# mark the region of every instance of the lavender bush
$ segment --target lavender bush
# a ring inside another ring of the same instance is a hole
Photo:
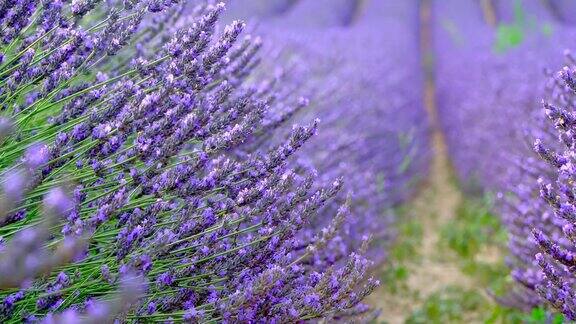
[[[576,22],[575,16],[576,14],[576,5],[573,1],[567,0],[547,0],[543,2],[549,9],[557,20],[565,24],[572,25]]]
[[[223,29],[216,24],[224,8],[223,4],[181,3],[174,1],[60,1],[10,0],[0,2],[1,41],[0,94],[2,105],[0,116],[0,168],[2,191],[0,210],[0,322],[93,323],[99,321],[166,322],[291,322],[320,318],[337,319],[364,315],[368,309],[360,301],[379,284],[366,276],[371,264],[365,256],[371,238],[359,232],[357,250],[342,242],[342,228],[349,228],[350,202],[342,197],[343,179],[319,175],[294,156],[317,132],[318,120],[301,126],[285,126],[295,112],[308,104],[307,99],[295,97],[291,87],[281,87],[281,80],[265,79],[259,71],[261,42],[258,38],[241,36],[245,24],[235,21]]]
[[[436,76],[440,122],[445,133],[450,153],[458,176],[468,190],[501,190],[508,185],[506,174],[512,170],[509,156],[522,155],[531,149],[527,134],[527,120],[539,116],[536,108],[545,86],[541,81],[538,85],[529,80],[538,79],[545,71],[546,66],[541,57],[556,57],[562,36],[547,36],[538,31],[522,30],[524,41],[511,49],[500,43],[496,31],[486,24],[478,5],[471,2],[462,2],[458,4],[448,1],[436,5],[437,21],[435,29],[437,43]],[[518,118],[521,113],[524,117]]]
[[[549,222],[535,225],[532,230],[534,238],[542,252],[535,255],[535,261],[539,266],[541,270],[533,286],[529,286],[556,309],[561,312],[570,320],[576,320],[576,311],[574,287],[574,254],[576,250],[575,230],[575,206],[573,185],[574,133],[574,102],[576,89],[575,76],[576,67],[574,57],[569,55],[569,65],[562,70],[551,81],[552,86],[548,100],[543,104],[546,115],[556,131],[557,138],[545,137],[546,144],[543,144],[543,139],[537,139],[533,147],[543,161],[547,162],[548,170],[538,180],[541,198],[548,204],[553,213]]]
[[[301,23],[302,17],[318,11],[311,8],[323,8],[319,12],[347,13],[350,8],[341,1],[305,1],[298,3],[289,13],[261,22],[260,27],[273,48],[283,48],[277,59],[287,61],[290,68],[284,73],[290,76],[288,81],[296,89],[303,89],[306,97],[314,97],[313,106],[299,111],[295,119],[300,120],[318,116],[322,121],[322,129],[304,149],[302,163],[316,169],[327,177],[346,177],[345,189],[354,193],[352,204],[353,215],[361,215],[343,226],[347,235],[343,239],[348,246],[355,246],[363,233],[371,232],[375,242],[369,252],[372,259],[383,260],[394,235],[393,224],[396,220],[393,209],[411,197],[426,174],[429,161],[429,130],[427,117],[423,109],[417,37],[418,19],[418,1],[387,1],[371,2],[359,12],[353,22],[331,20],[327,21],[320,20],[312,27]]]
[[[313,157],[318,165],[330,165],[334,157],[341,161],[340,165],[332,167],[331,172],[343,175],[354,169],[354,176],[348,182],[348,188],[357,194],[357,214],[364,216],[351,225],[356,228],[367,228],[376,238],[381,238],[379,246],[384,247],[389,242],[391,223],[395,221],[393,214],[386,219],[382,217],[382,211],[397,206],[412,197],[421,180],[426,177],[430,159],[429,136],[429,123],[423,106],[422,85],[417,37],[418,33],[418,1],[405,1],[401,4],[393,1],[370,2],[353,24],[343,28],[339,27],[309,35],[314,40],[307,42],[319,45],[313,50],[322,62],[328,62],[327,70],[334,66],[342,66],[338,73],[331,99],[314,110],[328,125],[311,144],[309,156]],[[332,143],[334,153],[320,155],[313,152],[321,152],[327,148],[324,143]],[[339,53],[327,59],[326,48],[330,48],[329,53]],[[380,260],[385,256],[372,253],[373,259]],[[311,53],[304,57],[315,57]]]
[[[546,4],[547,0],[543,1],[537,1],[515,0],[510,1],[506,0],[496,0],[492,1],[498,21],[501,24],[519,23],[526,24],[532,28],[536,29],[541,22],[557,22],[561,19],[556,16],[553,9],[553,5],[559,6],[561,4],[555,0],[551,0]]]
[[[236,17],[251,18],[255,18],[266,23],[282,23],[284,27],[290,30],[297,28],[313,28],[333,26],[343,26],[350,25],[353,21],[362,11],[365,0],[245,0],[232,0],[230,4],[230,9],[229,16]]]
[[[498,198],[494,211],[500,214],[508,232],[509,240],[509,255],[507,261],[513,277],[520,284],[506,296],[499,298],[499,302],[527,311],[543,303],[543,299],[535,292],[542,283],[542,274],[534,255],[539,252],[538,239],[533,239],[532,228],[538,228],[547,236],[567,246],[568,241],[561,238],[562,223],[555,218],[547,207],[545,202],[538,199],[540,188],[537,180],[542,177],[544,184],[554,178],[554,170],[541,161],[533,149],[532,142],[534,138],[540,138],[545,142],[554,142],[556,135],[552,129],[546,125],[539,108],[539,98],[546,96],[560,98],[557,89],[561,81],[540,82],[544,75],[553,75],[547,68],[561,63],[557,55],[574,32],[567,29],[548,35],[540,29],[542,21],[553,22],[552,30],[560,30],[553,17],[536,3],[520,7],[520,11],[515,13],[511,2],[497,2],[497,14],[515,23],[522,36],[520,43],[501,43],[503,34],[495,32],[485,23],[480,11],[471,3],[460,3],[462,10],[470,13],[465,21],[438,4],[438,12],[446,22],[437,27],[439,52],[437,77],[440,117],[456,172],[465,189],[473,193],[495,192]],[[540,154],[545,152],[543,146],[539,144],[535,147]],[[516,38],[513,33],[509,37]]]

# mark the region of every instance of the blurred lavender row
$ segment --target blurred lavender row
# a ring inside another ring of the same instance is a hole
[[[354,193],[352,208],[358,216],[350,225],[347,241],[353,246],[359,233],[369,231],[381,242],[372,248],[372,256],[379,261],[385,258],[385,248],[393,237],[395,217],[392,210],[412,197],[427,174],[430,157],[428,120],[423,107],[418,38],[418,1],[346,1],[299,1],[283,13],[259,22],[260,29],[275,47],[281,46],[285,49],[278,58],[290,61],[292,80],[306,89],[318,89],[316,104],[298,118],[317,116],[322,120],[322,128],[306,150],[308,159],[300,162],[313,166],[323,173],[332,176],[344,175],[348,180],[345,187]]]
[[[480,2],[466,1],[444,1],[436,3],[435,12],[436,59],[439,114],[457,176],[465,190],[472,194],[497,193],[496,212],[500,214],[509,234],[509,256],[507,260],[512,275],[519,285],[506,296],[499,297],[499,301],[506,305],[526,310],[543,304],[547,298],[541,287],[546,285],[540,265],[542,261],[534,256],[541,251],[541,236],[531,234],[535,228],[565,248],[570,243],[561,235],[564,222],[554,217],[553,212],[540,196],[541,183],[553,179],[553,170],[537,157],[543,150],[541,145],[532,146],[535,138],[554,143],[556,136],[551,126],[546,123],[541,103],[542,98],[551,96],[560,101],[557,89],[561,83],[554,71],[563,65],[562,54],[576,33],[566,26],[568,22],[548,5],[564,6],[565,10],[575,10],[568,3],[527,1],[492,1],[492,18]]]

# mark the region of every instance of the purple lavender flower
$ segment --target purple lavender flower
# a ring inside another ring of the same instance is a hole
[[[534,262],[541,270],[539,277],[527,286],[539,294],[541,298],[549,303],[557,310],[565,315],[569,320],[576,320],[576,308],[573,288],[574,280],[574,261],[576,248],[573,236],[573,228],[575,219],[574,196],[572,190],[572,179],[574,172],[572,165],[574,145],[571,139],[575,125],[571,122],[572,108],[568,103],[574,95],[572,79],[569,72],[571,68],[565,68],[556,77],[552,76],[550,82],[551,86],[549,94],[551,102],[544,103],[544,110],[552,126],[559,135],[557,138],[547,135],[545,145],[543,140],[537,139],[534,146],[536,151],[547,166],[542,168],[543,176],[538,180],[540,188],[540,197],[547,203],[548,209],[535,204],[536,211],[543,210],[548,213],[552,210],[553,214],[549,220],[530,224],[533,228],[533,236],[536,244],[543,253],[536,253]]]
[[[0,140],[2,140],[7,136],[12,133],[13,127],[12,123],[8,118],[2,117],[0,119]]]
[[[261,39],[252,36],[240,40],[245,24],[236,20],[222,29],[217,24],[225,5],[200,2],[195,6],[173,1],[76,1],[38,4],[34,1],[0,3],[1,35],[9,52],[0,68],[0,98],[5,106],[0,113],[13,121],[14,141],[1,142],[0,172],[9,177],[14,170],[26,172],[25,182],[6,186],[6,198],[8,221],[0,223],[0,233],[7,241],[0,253],[0,301],[7,305],[0,313],[0,321],[23,320],[33,313],[35,322],[96,322],[164,320],[251,321],[277,322],[311,320],[331,314],[345,315],[376,287],[375,280],[363,286],[371,263],[367,260],[368,242],[351,244],[341,240],[354,225],[348,223],[348,207],[343,207],[344,164],[332,173],[325,152],[338,152],[337,145],[310,159],[322,170],[320,176],[298,155],[316,150],[321,144],[312,144],[320,125],[315,119],[295,117],[309,103],[291,82],[275,79],[263,65]],[[14,302],[4,289],[21,288],[25,302]],[[404,199],[384,199],[374,204],[379,210]],[[366,199],[375,193],[376,184],[361,194]],[[340,285],[329,279],[334,273],[344,281]],[[304,296],[318,296],[312,303],[303,303]],[[357,179],[356,186],[368,178],[368,173]],[[356,138],[349,138],[341,147],[351,144]],[[67,187],[75,188],[68,196]]]
[[[44,144],[40,143],[36,143],[29,148],[28,148],[25,154],[24,159],[27,166],[31,169],[37,169],[48,161],[50,157],[49,154],[48,147]]]

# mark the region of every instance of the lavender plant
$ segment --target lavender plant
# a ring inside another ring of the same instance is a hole
[[[574,18],[574,14],[576,14],[576,7],[573,1],[566,0],[547,0],[543,2],[550,10],[557,20],[565,24],[572,25],[576,22]]]
[[[243,19],[255,17],[264,20],[284,15],[291,10],[294,6],[300,2],[300,0],[251,0],[245,1],[237,0],[233,0],[228,3],[228,11],[227,16],[236,17],[240,17]]]
[[[354,193],[351,208],[356,217],[342,227],[347,235],[341,238],[342,243],[338,248],[358,245],[358,238],[370,232],[375,241],[369,252],[372,260],[385,260],[387,247],[394,239],[395,208],[412,197],[420,182],[426,175],[429,158],[429,131],[427,117],[423,109],[417,37],[418,19],[418,1],[386,1],[372,2],[358,14],[354,22],[328,22],[323,27],[318,20],[316,27],[302,26],[303,8],[323,8],[322,12],[332,9],[337,13],[343,10],[342,2],[301,1],[290,13],[261,23],[262,29],[273,48],[283,48],[278,59],[288,61],[287,82],[294,85],[295,91],[303,91],[306,98],[312,88],[314,103],[311,107],[295,111],[289,106],[287,110],[295,120],[304,120],[314,116],[320,116],[323,128],[304,149],[306,158],[299,161],[303,166],[315,168],[325,177],[346,177],[345,189]],[[294,26],[288,30],[284,26]]]
[[[576,320],[576,307],[574,303],[574,254],[576,250],[574,236],[574,198],[572,178],[573,174],[572,166],[573,162],[574,140],[572,135],[574,131],[574,94],[576,87],[574,81],[574,58],[568,53],[569,65],[559,72],[551,81],[552,85],[549,100],[543,103],[545,113],[556,132],[557,138],[550,136],[535,141],[534,149],[548,167],[538,180],[541,198],[546,202],[552,212],[549,221],[533,224],[532,231],[534,239],[541,251],[534,256],[536,264],[540,267],[537,277],[528,287],[534,290],[557,310],[561,312],[570,320]],[[536,212],[545,209],[537,205]]]
[[[343,6],[344,1],[300,1],[289,13],[261,23],[262,30],[275,46],[287,48],[279,55],[292,63],[286,74],[291,76],[296,89],[321,89],[320,98],[316,96],[313,107],[296,111],[288,106],[287,111],[297,119],[313,115],[321,116],[323,128],[305,149],[307,159],[299,161],[306,166],[316,168],[325,176],[338,177],[346,174],[345,188],[355,193],[351,204],[354,215],[362,215],[343,225],[346,235],[340,237],[341,243],[334,248],[340,253],[347,246],[356,246],[365,232],[371,232],[377,243],[370,248],[369,254],[373,260],[383,260],[393,234],[392,224],[395,220],[392,209],[409,198],[414,191],[419,180],[425,176],[429,159],[428,144],[428,126],[421,99],[417,42],[417,1],[400,2],[392,1],[371,2],[353,23],[318,19],[312,29],[307,25],[305,17],[319,12],[335,16],[340,11],[348,12],[349,6]],[[392,29],[395,33],[383,33]]]
[[[524,25],[529,28],[535,28],[543,22],[547,22],[558,21],[558,19],[555,15],[550,5],[546,4],[546,1],[535,1],[513,0],[511,1],[501,0],[492,1],[499,24],[506,23],[510,23],[514,22],[518,24]]]
[[[531,233],[531,228],[540,228],[545,235],[567,244],[567,240],[560,240],[562,224],[552,215],[545,202],[538,199],[540,188],[536,179],[541,178],[546,182],[554,178],[553,170],[539,159],[532,146],[532,139],[541,138],[543,142],[553,143],[557,135],[546,124],[538,108],[539,98],[546,96],[557,97],[559,80],[547,82],[533,82],[545,75],[552,75],[547,66],[558,64],[557,53],[572,32],[564,29],[561,34],[547,35],[527,30],[522,43],[504,52],[494,50],[493,44],[498,41],[498,35],[484,22],[480,11],[469,4],[467,21],[458,20],[458,16],[443,10],[437,10],[453,22],[451,30],[441,25],[438,31],[439,48],[443,54],[438,57],[438,92],[440,116],[456,172],[464,187],[471,193],[495,193],[498,198],[494,207],[507,229],[509,254],[507,261],[513,278],[519,283],[509,294],[498,298],[501,303],[527,311],[543,303],[543,299],[536,293],[536,287],[542,283],[542,275],[534,255],[539,252],[539,245]],[[543,145],[537,144],[537,151],[544,153]],[[534,8],[528,7],[526,12],[531,13]],[[462,70],[466,68],[466,76],[462,77]],[[481,40],[470,43],[470,39]]]
[[[230,4],[231,17],[239,16],[248,18],[255,17],[268,23],[273,23],[282,24],[290,29],[299,28],[312,28],[334,26],[341,26],[350,25],[360,12],[363,6],[364,0],[248,0],[244,1],[240,0],[233,0]]]
[[[521,39],[518,43],[515,35],[502,33],[502,29],[489,26],[477,3],[450,1],[436,4],[437,22],[435,30],[438,55],[436,59],[439,115],[457,174],[467,188],[471,190],[502,190],[509,185],[507,175],[519,161],[511,161],[510,156],[525,156],[531,149],[527,136],[531,131],[526,121],[540,118],[536,107],[546,88],[544,82],[536,83],[528,81],[540,78],[546,71],[545,61],[554,65],[561,64],[557,58],[571,32],[567,30],[550,35],[539,29],[551,16],[536,2],[493,1],[500,21],[519,24]],[[558,25],[552,25],[552,30],[556,30]],[[526,117],[518,118],[519,113]],[[466,75],[461,74],[465,68]]]
[[[2,189],[0,204],[0,317],[1,322],[94,323],[98,321],[155,322],[291,322],[323,318],[336,319],[363,315],[369,309],[360,303],[379,283],[367,276],[371,263],[365,256],[371,238],[363,236],[357,250],[326,253],[339,245],[341,227],[349,221],[350,205],[339,197],[343,179],[321,177],[296,161],[295,155],[316,133],[318,121],[286,128],[293,110],[306,105],[308,100],[291,97],[291,91],[258,76],[260,39],[240,36],[245,25],[237,20],[222,29],[217,24],[224,5],[200,3],[191,9],[176,1],[59,1],[11,0],[0,2],[1,41],[0,86],[0,169]]]

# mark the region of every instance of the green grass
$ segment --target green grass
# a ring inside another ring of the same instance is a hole
[[[432,323],[461,322],[471,321],[486,323],[562,323],[562,317],[551,315],[543,309],[535,309],[529,314],[501,306],[488,296],[488,291],[497,296],[504,296],[514,283],[509,274],[509,269],[504,262],[507,238],[506,231],[500,221],[499,217],[491,212],[493,203],[491,197],[487,196],[483,199],[471,200],[463,200],[457,210],[454,220],[442,228],[439,248],[443,250],[446,257],[451,258],[460,265],[462,272],[474,280],[479,287],[485,287],[485,291],[463,289],[462,287],[447,287],[433,294],[423,302],[423,306],[413,312],[407,323]],[[495,257],[485,258],[492,253],[500,253]]]
[[[552,315],[544,309],[534,309],[531,313],[527,313],[501,306],[490,296],[488,292],[497,296],[504,296],[514,283],[504,262],[507,240],[506,232],[498,216],[492,213],[492,199],[488,196],[483,199],[466,199],[461,202],[452,221],[440,228],[441,237],[438,246],[443,257],[459,265],[462,272],[472,280],[479,289],[469,289],[462,286],[452,285],[443,287],[423,299],[416,291],[411,290],[407,283],[411,274],[409,270],[419,265],[420,256],[419,251],[423,237],[423,228],[418,218],[412,218],[406,210],[399,211],[401,221],[398,225],[398,238],[396,244],[391,248],[387,267],[381,278],[388,293],[395,294],[401,298],[408,298],[419,306],[407,316],[405,323],[409,324],[430,323],[464,323],[468,322],[494,324],[499,323],[556,324],[563,323],[562,316]],[[489,255],[496,252],[496,256]]]
[[[496,262],[483,261],[480,255],[490,248],[496,251],[502,251],[506,243],[506,233],[498,218],[490,212],[492,204],[488,197],[481,200],[465,200],[458,206],[455,218],[450,222],[442,227],[439,245],[443,256],[459,264],[461,270],[481,287],[485,287],[496,294],[504,293],[511,282],[502,254],[495,258]],[[425,323],[461,323],[471,321],[489,323],[525,323],[528,319],[527,315],[498,305],[487,295],[486,291],[466,288],[459,286],[444,287],[427,297],[417,309],[407,318],[406,323],[412,324]]]
[[[412,313],[410,317],[405,321],[406,324],[443,323],[466,323],[468,322],[494,324],[498,323],[547,324],[558,324],[563,323],[562,317],[558,315],[551,315],[541,308],[533,310],[530,314],[526,314],[508,309],[495,304],[482,294],[476,290],[467,290],[457,286],[449,286],[433,294],[426,299],[422,306]]]
[[[468,291],[456,286],[449,286],[433,294],[427,298],[422,306],[411,314],[411,315],[406,321],[407,324],[442,323],[451,323],[464,321],[466,315],[480,310],[485,302],[482,296],[472,291]]]
[[[515,0],[514,5],[514,20],[510,23],[500,23],[496,29],[496,35],[494,49],[497,53],[502,53],[512,49],[522,44],[530,33],[540,33],[546,37],[550,37],[553,33],[553,27],[548,23],[544,22],[540,25],[536,18],[536,17],[528,15],[525,11],[520,0]]]
[[[480,201],[472,201],[466,200],[461,203],[457,210],[455,220],[441,229],[441,245],[456,253],[458,257],[465,259],[472,259],[481,252],[481,250],[487,247],[503,247],[506,243],[506,233],[498,218],[490,212],[491,205],[489,197]]]
[[[398,239],[394,246],[391,248],[387,266],[385,271],[382,275],[382,282],[391,293],[407,292],[407,281],[409,277],[409,271],[407,265],[410,263],[417,262],[418,258],[418,247],[421,245],[423,233],[422,224],[416,220],[406,216],[406,219],[398,225]],[[400,216],[407,213],[404,211],[399,211]]]

